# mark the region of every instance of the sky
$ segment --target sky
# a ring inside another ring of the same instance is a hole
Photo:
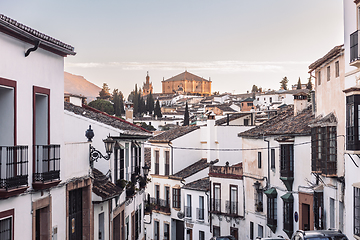
[[[66,56],[64,67],[67,72],[83,76],[89,81],[101,87],[103,83],[107,83],[111,90],[118,89],[127,96],[137,83],[141,88],[148,71],[155,92],[161,92],[161,81],[186,71],[212,81],[212,92],[246,93],[254,84],[265,89],[279,89],[282,78],[286,76],[289,80],[289,86],[297,83],[300,76],[301,83],[308,83],[308,68],[310,64],[323,56],[335,46],[343,43],[343,12],[341,0],[224,0],[104,0],[100,1],[94,0],[14,0],[8,1],[2,0],[0,4],[0,13],[39,31],[75,47],[76,56]]]

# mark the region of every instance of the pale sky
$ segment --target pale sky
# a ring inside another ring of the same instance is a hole
[[[112,90],[116,87],[127,96],[136,83],[141,87],[148,70],[155,92],[161,92],[161,81],[181,73],[186,70],[196,75],[212,80],[212,91],[243,93],[251,89],[253,84],[266,89],[279,89],[281,79],[286,75],[289,80],[289,85],[296,84],[300,76],[302,83],[307,83],[309,65],[337,45],[343,44],[343,13],[341,0],[183,0],[104,0],[100,1],[90,0],[14,0],[8,1],[0,0],[0,13],[28,26],[60,40],[75,47],[76,55],[65,58],[65,71],[81,76],[101,87],[105,81]]]

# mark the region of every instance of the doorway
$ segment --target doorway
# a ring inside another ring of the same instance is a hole
[[[302,203],[302,224],[301,229],[305,231],[310,230],[310,206],[311,205]]]

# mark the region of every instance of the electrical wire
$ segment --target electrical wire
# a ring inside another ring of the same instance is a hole
[[[206,151],[225,151],[229,152],[233,151],[234,152],[247,151],[266,150],[268,149],[268,147],[250,148],[207,148],[187,147],[182,147],[172,146],[173,149],[183,150],[187,150]],[[158,145],[146,142],[143,144],[154,147],[158,147],[162,148],[165,146],[161,145]],[[293,147],[298,146],[310,144],[313,142],[311,141],[301,143],[293,144],[295,146]],[[321,141],[329,140],[338,138],[339,137],[346,137],[343,135],[337,135],[336,137],[332,138],[321,139]],[[280,149],[281,147],[282,146],[279,146],[275,147],[270,147],[270,149]],[[314,142],[320,141],[318,140],[314,140]]]

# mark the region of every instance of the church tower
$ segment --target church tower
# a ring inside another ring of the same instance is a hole
[[[146,81],[143,85],[143,94],[144,96],[149,94],[152,93],[153,93],[153,87],[151,82],[150,84],[150,77],[148,72],[147,71]]]

